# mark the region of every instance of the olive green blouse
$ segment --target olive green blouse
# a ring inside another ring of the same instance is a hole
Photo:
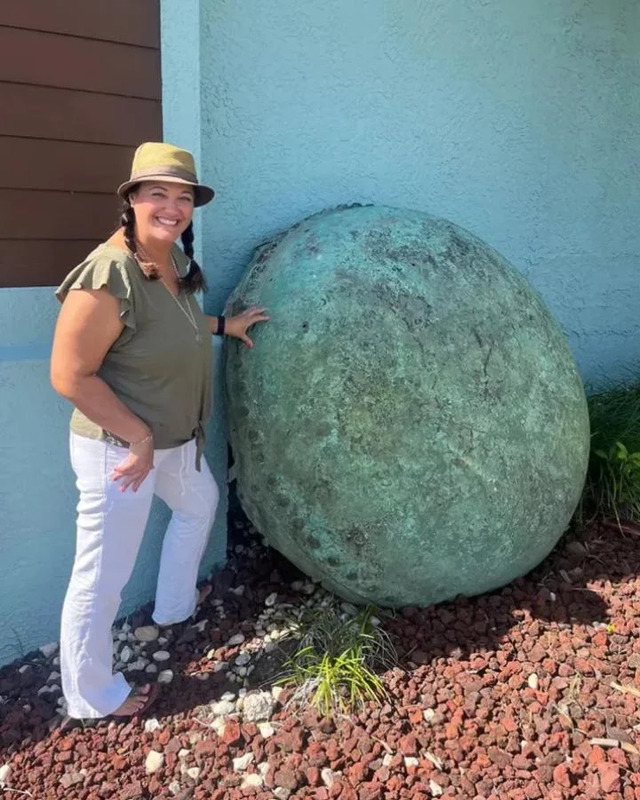
[[[211,408],[211,334],[207,320],[194,296],[181,291],[176,299],[160,280],[147,280],[130,253],[114,245],[101,244],[66,277],[55,294],[62,303],[69,291],[75,289],[104,289],[120,300],[120,316],[124,328],[108,351],[97,374],[126,406],[149,426],[153,434],[155,449],[175,448],[196,436],[198,445],[198,467],[204,443],[204,427]],[[76,408],[71,417],[71,429],[79,435],[126,444],[92,421]],[[189,259],[176,244],[171,252],[179,274],[185,275],[189,267]]]

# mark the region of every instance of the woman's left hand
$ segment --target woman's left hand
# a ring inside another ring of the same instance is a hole
[[[225,334],[242,340],[249,348],[253,348],[253,343],[247,334],[247,330],[256,323],[267,321],[271,318],[265,314],[266,309],[262,308],[258,308],[254,306],[235,316],[226,318],[225,325]]]

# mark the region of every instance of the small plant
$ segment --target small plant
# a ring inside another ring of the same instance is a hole
[[[592,451],[590,458],[589,479],[589,500],[595,512],[602,516],[614,517],[619,525],[622,518],[633,520],[640,520],[640,452],[630,453],[622,442],[618,441],[606,451],[597,449]]]
[[[583,520],[597,517],[614,518],[619,525],[622,519],[640,521],[640,383],[626,387],[613,388],[590,396],[588,401],[591,431],[591,449],[585,486],[579,509],[579,517]]]
[[[277,680],[277,684],[297,686],[292,702],[312,703],[323,715],[329,717],[337,712],[349,713],[361,708],[366,700],[380,701],[387,695],[376,670],[389,668],[396,663],[396,653],[387,633],[377,623],[369,606],[350,616],[331,606],[322,606],[302,615],[298,625],[299,646],[284,664],[285,674]]]

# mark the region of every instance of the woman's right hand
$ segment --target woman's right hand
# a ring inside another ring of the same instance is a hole
[[[146,439],[138,443],[132,443],[129,448],[129,454],[125,461],[113,469],[113,481],[120,481],[120,491],[124,492],[130,487],[135,493],[153,468],[154,446],[153,438],[150,434]]]

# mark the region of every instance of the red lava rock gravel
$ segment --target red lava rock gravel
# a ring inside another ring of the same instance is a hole
[[[246,698],[272,690],[270,684],[254,687],[238,702],[243,679],[251,680],[252,668],[270,631],[279,628],[277,608],[311,601],[314,588],[280,557],[254,543],[237,521],[227,568],[214,579],[214,589],[194,621],[174,628],[164,647],[172,657],[160,667],[174,675],[147,719],[101,722],[62,733],[56,726],[59,691],[55,654],[38,652],[0,670],[0,782],[0,796],[82,800],[134,800],[172,798],[179,800],[216,800],[312,798],[319,800],[417,800],[436,797],[476,800],[565,800],[640,800],[640,637],[640,546],[636,536],[597,526],[565,536],[555,552],[532,574],[493,594],[425,609],[407,608],[383,621],[398,650],[399,664],[382,676],[389,698],[350,717],[322,721],[314,711],[283,706],[290,693],[261,696],[266,712]],[[131,621],[131,628],[149,623],[144,610]],[[155,645],[141,650],[150,664]],[[143,661],[134,666],[148,680]]]

